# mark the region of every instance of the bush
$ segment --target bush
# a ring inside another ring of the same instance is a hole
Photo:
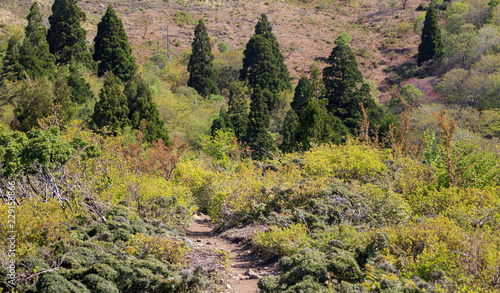
[[[271,258],[276,257],[289,256],[310,245],[311,239],[307,233],[307,228],[302,224],[293,224],[288,228],[281,228],[274,226],[265,232],[257,232],[252,241],[257,251],[263,252],[266,256]]]
[[[225,53],[229,51],[229,49],[228,45],[223,42],[221,42],[218,44],[218,48],[221,53]]]
[[[141,258],[151,255],[163,261],[174,264],[182,264],[187,261],[186,256],[188,249],[183,242],[175,240],[168,236],[154,235],[150,236],[142,234],[137,234],[132,236],[130,240],[126,244],[126,251]]]

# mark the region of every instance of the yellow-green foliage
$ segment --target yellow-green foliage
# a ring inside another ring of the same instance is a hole
[[[500,268],[500,257],[499,248],[500,238],[497,230],[485,229],[479,230],[466,230],[456,225],[453,220],[439,216],[435,218],[420,219],[401,226],[388,228],[384,230],[389,236],[391,249],[386,252],[386,257],[400,269],[405,277],[411,278],[416,274],[425,280],[429,281],[432,274],[440,270],[444,272],[459,284],[458,292],[486,292],[485,284],[492,287],[498,286],[497,278]]]
[[[374,176],[382,174],[386,168],[382,161],[383,155],[380,151],[374,149],[366,145],[360,144],[354,140],[350,140],[344,145],[340,145],[326,144],[315,147],[308,151],[304,154],[305,164],[305,170],[308,176],[329,176],[347,179],[360,179],[365,176]]]
[[[21,205],[15,207],[15,219],[14,228],[10,228],[7,221],[8,205],[4,204],[0,204],[0,215],[6,220],[0,221],[0,235],[7,237],[11,234],[6,231],[17,231],[13,234],[16,238],[16,257],[23,257],[28,255],[35,256],[39,254],[38,247],[53,244],[62,237],[67,235],[65,228],[64,222],[76,223],[75,214],[68,210],[66,212],[62,210],[58,202],[54,200],[44,201],[33,199],[24,199]],[[1,248],[3,252],[9,249],[3,250],[5,246],[11,244],[7,241],[2,241]],[[9,220],[14,220],[10,217]]]
[[[370,207],[372,211],[369,216],[373,220],[369,221],[375,225],[382,225],[399,223],[400,221],[408,218],[410,214],[410,210],[407,203],[403,199],[401,195],[387,189],[384,190],[377,186],[371,184],[367,184],[359,187],[358,191],[363,199],[363,203],[368,207]]]
[[[500,219],[500,192],[498,188],[479,189],[475,188],[458,188],[454,188],[435,190],[433,189],[420,191],[413,194],[408,197],[408,202],[416,214],[426,216],[444,215],[455,220],[462,226],[467,226],[480,227],[484,225],[491,225],[498,227]]]
[[[189,250],[182,241],[175,240],[169,236],[137,234],[132,236],[130,240],[125,243],[126,247],[125,250],[131,254],[136,255],[142,258],[146,257],[147,255],[151,255],[160,260],[175,264],[185,264],[186,260],[186,255]]]
[[[301,250],[301,249],[309,247],[312,240],[307,231],[307,227],[302,224],[291,224],[289,228],[283,228],[272,226],[268,231],[262,232],[257,232],[252,241],[258,251],[260,251],[270,256],[289,256]]]

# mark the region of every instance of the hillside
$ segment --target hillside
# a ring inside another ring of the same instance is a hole
[[[201,17],[205,18],[209,34],[214,40],[213,50],[220,41],[226,43],[231,51],[241,51],[253,33],[253,29],[261,13],[267,13],[292,76],[296,80],[303,74],[309,74],[311,63],[316,62],[322,68],[333,47],[333,41],[342,30],[349,32],[361,70],[365,78],[373,81],[382,92],[387,90],[387,68],[394,67],[412,58],[416,53],[420,36],[413,31],[413,20],[420,14],[414,10],[421,2],[409,1],[406,10],[401,10],[399,1],[392,4],[376,1],[307,1],[307,3],[288,1],[159,1],[88,1],[79,1],[79,5],[87,13],[87,21],[83,27],[87,30],[87,40],[90,45],[96,33],[96,26],[106,9],[108,3],[113,3],[116,11],[123,20],[134,54],[139,63],[143,63],[157,52],[159,41],[161,50],[166,50],[167,26],[170,36],[172,56],[181,58],[183,52],[190,49],[195,21]],[[0,12],[3,24],[24,25],[30,1],[13,0],[0,3]],[[51,1],[44,0],[40,2],[45,20],[50,13]],[[392,10],[389,5],[397,5]]]

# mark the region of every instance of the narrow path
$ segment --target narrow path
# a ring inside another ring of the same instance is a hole
[[[252,293],[259,292],[257,283],[259,277],[269,274],[275,273],[275,267],[266,266],[257,256],[252,253],[251,246],[247,243],[234,243],[224,238],[217,236],[212,232],[215,227],[211,222],[209,216],[203,215],[201,216],[195,216],[194,222],[187,228],[185,232],[187,236],[193,243],[194,249],[222,249],[229,252],[230,269],[228,281],[225,292],[230,293]]]

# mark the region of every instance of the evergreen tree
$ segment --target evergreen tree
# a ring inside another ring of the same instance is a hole
[[[110,3],[105,14],[98,25],[96,37],[94,39],[94,53],[93,58],[98,64],[98,75],[103,76],[106,72],[110,71],[123,81],[127,81],[131,79],[138,67],[132,55],[131,56],[132,50],[128,43],[128,39],[121,20],[116,14],[111,4]]]
[[[263,91],[262,91],[258,85],[254,90],[251,99],[249,119],[245,141],[252,150],[252,159],[261,160],[269,157],[270,153],[275,149],[272,138],[268,130],[270,121]]]
[[[240,79],[248,81],[251,87],[259,86],[263,90],[267,90],[272,94],[269,99],[265,101],[269,109],[272,110],[277,106],[278,97],[278,93],[287,89],[291,89],[290,79],[288,70],[284,62],[284,58],[280,52],[279,45],[275,37],[272,33],[272,29],[265,14],[262,14],[260,21],[257,23],[254,36],[249,41],[244,52],[243,66],[240,72]]]
[[[48,31],[47,38],[49,44],[50,52],[56,56],[56,62],[66,64],[73,60],[87,65],[93,67],[91,54],[87,51],[86,38],[86,31],[79,25],[87,19],[85,14],[76,4],[78,0],[55,0],[52,6],[52,14],[49,18],[50,27]]]
[[[132,128],[139,129],[142,120],[146,120],[146,129],[143,130],[145,137],[145,141],[152,142],[162,139],[165,144],[169,145],[170,141],[165,123],[161,118],[156,104],[153,99],[153,95],[146,81],[141,76],[135,76],[126,86],[124,92],[127,98],[129,113],[129,117]]]
[[[297,87],[295,88],[295,92],[293,100],[291,104],[291,107],[294,111],[299,118],[303,111],[307,106],[309,102],[314,96],[314,89],[310,80],[306,76],[302,76],[299,81]]]
[[[328,99],[323,99],[318,102],[314,100],[310,101],[299,120],[299,124],[296,130],[295,135],[296,143],[302,151],[309,150],[313,144],[318,144],[330,142],[336,143],[340,143],[344,137],[350,134],[348,130],[339,118],[328,112],[326,105],[328,104]]]
[[[228,112],[233,129],[236,136],[240,141],[244,139],[248,122],[248,105],[247,101],[248,93],[248,89],[242,82],[236,82],[231,85],[229,99],[228,108]]]
[[[192,45],[192,53],[188,65],[188,69],[190,76],[187,85],[195,89],[202,96],[206,98],[213,94],[218,94],[218,89],[216,83],[217,73],[213,66],[213,62],[214,57],[211,51],[211,43],[203,19],[200,19],[198,24],[195,28],[195,36]]]
[[[363,80],[362,74],[359,70],[355,57],[348,43],[350,39],[346,35],[340,36],[335,42],[335,46],[328,60],[329,66],[324,69],[323,74],[323,80],[326,91],[326,96],[329,101],[328,107],[333,114],[340,119],[349,129],[352,134],[355,134],[359,125],[358,122],[362,116],[362,112],[359,103],[362,102],[368,114],[373,127],[381,118],[382,109],[377,105],[371,96],[369,86],[363,83],[359,89],[358,86]]]
[[[283,127],[280,133],[282,136],[282,142],[279,147],[283,152],[293,152],[297,150],[297,145],[295,140],[295,136],[297,129],[299,125],[299,117],[292,108],[287,113],[283,125]]]
[[[443,55],[445,46],[441,36],[441,30],[440,30],[437,18],[437,14],[434,1],[432,1],[426,14],[422,31],[421,40],[421,44],[419,45],[418,52],[417,62],[419,66],[424,62],[432,59],[437,60]]]
[[[47,42],[47,30],[43,23],[42,16],[37,2],[35,2],[31,7],[30,12],[27,18],[28,24],[25,30],[25,38],[23,44],[20,48],[19,53],[19,63],[21,68],[32,78],[45,76],[52,76],[55,69],[55,57],[49,52],[49,45]],[[19,75],[23,75],[22,71]]]
[[[64,125],[70,122],[74,114],[74,105],[71,98],[71,88],[68,83],[68,70],[63,66],[57,73],[55,82],[54,83],[53,100],[52,102],[53,114],[56,115],[60,123]]]
[[[102,89],[99,95],[99,101],[96,103],[92,117],[92,129],[97,130],[107,127],[115,135],[120,133],[124,127],[130,124],[128,117],[129,111],[127,104],[127,99],[122,90],[122,86],[120,80],[111,73],[108,73]]]
[[[90,90],[90,85],[81,75],[80,71],[82,70],[78,64],[71,63],[69,70],[70,71],[67,80],[68,85],[70,86],[71,92],[70,94],[72,102],[79,104],[83,104],[90,100],[94,100],[94,93]]]
[[[227,111],[223,108],[222,109],[221,107],[219,116],[215,119],[214,120],[211,127],[211,136],[215,135],[217,130],[221,130],[225,132],[233,132],[233,126],[231,122],[230,116],[229,116]]]
[[[19,37],[12,36],[14,37],[9,38],[6,52],[4,57],[2,61],[2,72],[1,79],[3,83],[7,80],[13,81],[22,79],[24,77],[23,73],[23,69],[19,61],[20,56],[19,52],[21,46]]]

